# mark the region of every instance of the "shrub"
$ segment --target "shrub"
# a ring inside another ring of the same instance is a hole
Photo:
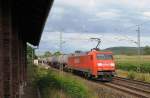
[[[72,98],[88,98],[88,89],[82,82],[75,79],[69,76],[62,75],[58,74],[60,73],[52,70],[46,70],[41,68],[37,71],[38,73],[36,79],[35,78],[36,82],[35,80],[37,87],[40,89],[42,96],[43,94],[43,98],[50,98],[48,97],[51,89],[61,90],[66,93]]]
[[[125,62],[120,62],[122,63],[118,62],[117,61],[116,65],[118,69],[121,69],[127,71],[137,71],[137,67],[140,67],[140,72],[145,73],[150,73],[150,64],[146,63],[144,63],[139,66],[135,63]]]
[[[133,71],[131,71],[127,72],[129,71],[118,70],[117,73],[119,76],[131,79],[136,80],[147,82],[149,82],[150,84],[150,73],[140,73]],[[123,74],[122,75],[122,73],[123,73]]]
[[[129,71],[127,78],[131,79],[135,79],[136,73],[133,71]]]

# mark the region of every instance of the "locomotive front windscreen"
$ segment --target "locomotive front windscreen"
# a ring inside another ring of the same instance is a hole
[[[112,60],[113,58],[114,57],[110,54],[97,54],[97,59],[100,60]]]

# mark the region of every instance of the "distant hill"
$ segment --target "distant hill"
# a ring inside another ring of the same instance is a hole
[[[138,54],[138,50],[137,52],[138,48],[136,47],[110,47],[112,48],[107,48],[103,50],[106,51],[112,51],[114,54],[118,55],[122,54],[129,55],[134,55]],[[143,51],[143,47],[141,47],[141,53]]]

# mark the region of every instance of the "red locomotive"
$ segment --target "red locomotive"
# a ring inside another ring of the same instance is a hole
[[[69,55],[62,55],[57,57],[57,60],[54,56],[50,58],[54,58],[56,59],[51,59],[52,66],[55,67],[59,68],[59,66],[63,65],[64,69],[67,69],[78,72],[79,73],[83,73],[81,74],[85,75],[90,78],[96,78],[102,80],[111,80],[115,73],[115,65],[114,60],[112,54],[112,52],[104,52],[93,50],[92,51],[84,53],[77,53]]]
[[[95,77],[99,79],[112,79],[110,78],[114,75],[115,69],[115,65],[112,54],[111,52],[103,52],[92,50],[94,51],[91,51],[85,54],[74,55],[68,58],[68,63],[67,67],[75,70],[80,71],[87,75],[89,77]]]
[[[63,69],[67,70],[71,70],[75,72],[80,73],[83,75],[87,76],[89,78],[94,78],[102,80],[106,80],[110,81],[114,75],[115,73],[115,63],[112,54],[112,52],[105,52],[99,51],[97,47],[88,52],[83,52],[71,54],[67,55],[53,56],[49,59],[52,66],[55,67],[59,68],[63,66]]]

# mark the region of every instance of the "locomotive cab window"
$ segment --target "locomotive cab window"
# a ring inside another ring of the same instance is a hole
[[[98,60],[112,60],[113,58],[114,57],[110,54],[97,54],[96,56]]]

